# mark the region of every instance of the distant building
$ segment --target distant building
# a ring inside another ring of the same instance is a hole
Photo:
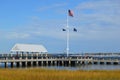
[[[47,53],[47,49],[42,45],[30,44],[15,44],[11,50],[11,53],[15,54],[24,53],[35,53],[46,54]]]

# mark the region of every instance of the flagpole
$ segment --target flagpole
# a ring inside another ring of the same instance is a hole
[[[66,24],[66,27],[67,27],[67,48],[66,48],[66,52],[67,52],[67,58],[69,56],[69,24],[68,23],[70,23],[68,22],[68,14],[67,14],[67,24]],[[67,12],[68,13],[68,12]]]

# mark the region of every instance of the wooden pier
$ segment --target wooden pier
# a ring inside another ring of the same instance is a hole
[[[37,54],[0,54],[0,68],[2,63],[3,65],[4,63],[4,67],[8,67],[9,64],[9,67],[27,67],[42,66],[72,66],[87,65],[98,64],[102,65],[104,64],[111,65],[115,64],[113,65],[119,65],[120,63],[120,56],[118,55],[96,55],[92,54],[91,56],[91,54],[87,55],[89,54],[85,55],[71,55],[68,57],[67,57],[63,55],[59,55],[45,54],[41,54],[35,53]]]

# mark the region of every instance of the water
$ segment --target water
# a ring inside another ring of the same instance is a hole
[[[59,66],[61,67],[56,66],[46,67],[44,68],[52,69],[65,70],[120,70],[120,65],[80,65],[82,66],[70,67],[63,67]]]
[[[75,67],[64,67],[64,66],[44,66],[44,67],[37,67],[37,68],[57,69],[57,70],[120,70],[120,65],[80,65],[80,66],[75,66]],[[1,63],[0,68],[4,68],[4,63]],[[10,64],[8,64],[8,68],[12,68],[10,67]],[[29,67],[29,68],[36,68],[36,67]],[[13,67],[16,68],[16,67]],[[14,66],[15,66],[15,65]],[[25,68],[25,67],[24,67]]]

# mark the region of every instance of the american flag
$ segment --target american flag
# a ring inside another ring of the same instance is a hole
[[[69,10],[68,11],[69,16],[73,17],[73,11]]]

